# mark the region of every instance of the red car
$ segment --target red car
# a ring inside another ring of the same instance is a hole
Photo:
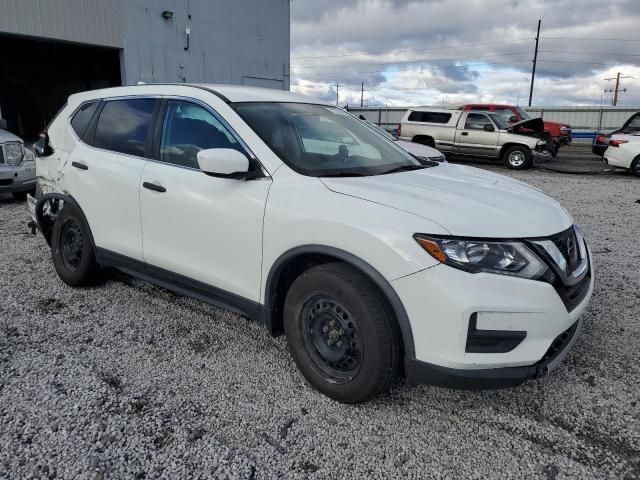
[[[510,123],[514,123],[532,118],[520,106],[497,104],[468,104],[460,107],[461,110],[468,111],[487,111],[501,113],[508,117]],[[554,155],[561,145],[565,145],[571,143],[572,139],[572,131],[569,125],[561,123],[549,121],[544,121],[544,129],[551,136],[555,150]]]

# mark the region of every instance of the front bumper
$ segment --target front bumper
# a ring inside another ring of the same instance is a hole
[[[460,388],[495,388],[515,385],[543,374],[562,360],[578,333],[580,319],[588,304],[593,291],[593,268],[590,260],[590,273],[580,291],[562,291],[545,282],[485,273],[470,274],[442,264],[393,281],[393,286],[404,305],[410,320],[414,343],[414,354],[405,360],[405,372],[410,381]],[[526,332],[526,336],[510,350],[481,352],[467,348],[472,318],[479,331]],[[571,340],[557,345],[559,338],[566,338],[568,333]]]
[[[469,370],[448,368],[430,364],[413,359],[406,359],[405,364],[405,373],[408,381],[465,390],[494,389],[513,387],[523,383],[529,379],[540,378],[556,368],[566,357],[568,352],[579,335],[582,324],[580,319],[555,339],[542,359],[534,364],[527,366]]]
[[[34,190],[36,185],[36,174],[34,162],[26,162],[17,166],[0,165],[0,193],[16,193]]]
[[[534,150],[536,149],[532,150],[534,161],[534,163],[543,163],[548,161],[552,159],[553,158],[553,154],[549,151],[545,149],[546,150]]]

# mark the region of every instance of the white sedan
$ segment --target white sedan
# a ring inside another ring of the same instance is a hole
[[[365,120],[364,122],[370,127],[382,135],[389,140],[393,141],[397,145],[412,155],[421,159],[442,162],[446,162],[446,159],[443,153],[433,147],[413,142],[398,139],[381,127],[372,122]]]
[[[612,136],[609,142],[609,146],[604,154],[604,158],[607,164],[616,167],[625,168],[635,175],[640,177],[640,132],[628,134],[617,134]]]

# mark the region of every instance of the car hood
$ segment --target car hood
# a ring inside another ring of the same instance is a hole
[[[396,140],[396,144],[406,151],[416,156],[421,157],[432,158],[443,157],[443,154],[438,150],[434,148],[424,145],[418,143],[401,140]]]
[[[322,178],[323,182],[331,191],[373,202],[416,215],[437,223],[456,236],[492,238],[518,238],[546,236],[563,231],[573,223],[570,215],[555,201],[537,189],[515,180],[475,168],[448,164],[441,164],[435,167],[392,174],[364,177],[334,178]]]
[[[528,119],[517,122],[510,125],[507,129],[507,131],[511,132],[515,131],[518,127],[523,128],[536,132],[544,132],[544,121],[540,118],[531,118],[533,119]]]
[[[551,121],[544,121],[544,124],[549,126],[566,127],[570,128],[570,125],[564,123]]]
[[[0,143],[11,142],[18,142],[23,143],[22,139],[15,135],[5,130],[0,129]]]

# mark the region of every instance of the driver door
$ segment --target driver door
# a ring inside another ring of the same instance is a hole
[[[221,117],[212,109],[186,99],[169,99],[164,101],[163,115],[155,161],[149,161],[144,168],[140,193],[144,259],[151,273],[155,268],[170,272],[246,299],[258,302],[260,295],[263,217],[267,195],[271,181],[269,177],[252,180],[241,180],[208,176],[199,169],[196,156],[200,149],[229,148],[238,150],[249,156],[236,135]]]
[[[467,155],[486,156],[496,156],[497,148],[500,133],[486,113],[468,113],[462,130],[458,130],[456,134],[456,143],[458,146],[458,153]],[[485,126],[493,127],[493,131],[487,131]]]

